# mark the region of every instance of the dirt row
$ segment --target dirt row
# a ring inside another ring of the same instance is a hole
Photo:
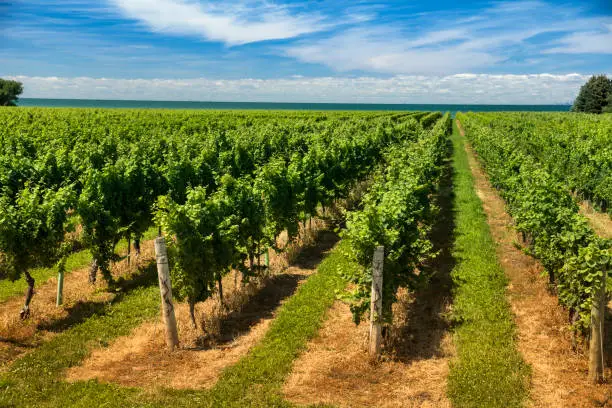
[[[487,176],[478,162],[477,157],[466,141],[466,149],[475,184],[475,189],[483,204],[493,238],[497,243],[497,256],[510,282],[508,289],[508,296],[518,329],[518,347],[525,360],[532,368],[532,381],[530,407],[601,407],[611,403],[612,390],[610,384],[593,385],[587,380],[588,358],[583,352],[572,352],[571,335],[566,312],[559,305],[556,297],[547,290],[547,280],[542,274],[543,268],[535,259],[527,255],[515,246],[520,241],[516,231],[512,229],[512,220],[505,210],[505,203],[489,182]],[[609,357],[607,366],[611,367]],[[612,374],[608,369],[608,377]],[[464,132],[460,130],[462,137]]]
[[[612,219],[609,214],[604,213],[597,211],[585,201],[580,204],[580,212],[588,219],[591,226],[596,233],[600,236],[604,238],[612,239]]]

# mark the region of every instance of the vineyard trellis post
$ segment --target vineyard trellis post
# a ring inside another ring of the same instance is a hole
[[[56,299],[56,306],[60,307],[63,303],[63,294],[64,280],[66,268],[66,252],[60,259],[57,264],[58,274],[57,290]]]
[[[172,298],[172,291],[170,278],[166,244],[164,237],[161,236],[155,239],[155,249],[158,275],[161,299],[163,320],[165,325],[166,333],[166,343],[172,351],[179,343],[177,325]]]
[[[589,377],[592,382],[597,383],[604,380],[605,361],[604,360],[604,325],[606,305],[606,277],[607,273],[605,270],[599,290],[596,293],[593,302],[591,313],[591,332],[589,350]]]
[[[64,269],[60,268],[58,272],[57,292],[56,303],[57,306],[61,306],[63,302],[63,294],[64,274]]]
[[[384,246],[377,246],[374,252],[373,259],[372,281],[372,285],[370,311],[370,342],[369,353],[371,358],[376,359],[379,357],[381,349],[382,339],[382,315],[383,277],[384,251]]]

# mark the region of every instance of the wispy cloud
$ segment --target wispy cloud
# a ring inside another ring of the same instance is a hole
[[[554,53],[581,54],[612,54],[612,23],[608,24],[603,24],[600,31],[594,31],[575,33],[563,37],[559,42],[560,45],[545,51],[545,53],[553,54]]]
[[[464,39],[464,32],[457,30],[436,32],[412,39],[403,37],[400,32],[387,29],[371,28],[373,29],[353,29],[331,37],[313,42],[304,42],[298,45],[287,47],[286,55],[307,62],[325,64],[340,72],[358,70],[362,71],[392,74],[446,74],[451,70],[455,72],[469,71],[499,62],[501,58],[492,54],[468,48],[463,45],[448,45],[437,47],[440,43]]]
[[[315,14],[291,14],[288,7],[271,3],[249,1],[216,3],[210,2],[197,2],[186,0],[110,0],[126,17],[139,21],[155,31],[175,34],[194,35],[209,40],[219,41],[232,45],[244,44],[268,40],[293,38],[305,34],[316,32],[326,28],[322,16]]]
[[[297,76],[277,79],[259,79],[217,80],[203,78],[191,79],[117,79],[80,77],[76,78],[16,76],[11,78],[24,82],[26,91],[23,97],[68,98],[131,99],[151,100],[234,101],[321,102],[404,103],[471,103],[494,104],[531,104],[535,102],[543,104],[567,103],[573,100],[578,90],[588,77],[580,74],[556,75],[544,74],[528,75],[457,74],[448,76],[396,76],[388,78],[359,77],[355,78],[339,77],[317,77],[313,78]]]
[[[499,2],[470,16],[463,17],[441,11],[434,16],[425,14],[415,19],[383,25],[374,20],[369,24],[339,32],[315,40],[307,39],[289,45],[283,50],[286,55],[304,62],[324,64],[339,72],[360,71],[393,74],[450,74],[468,71],[486,72],[511,60],[523,60],[525,67],[533,65],[533,61],[547,53],[557,52],[576,53],[612,53],[612,18],[584,16],[582,9],[549,4],[542,1],[517,1],[513,2]],[[594,26],[601,26],[608,31],[592,32]]]

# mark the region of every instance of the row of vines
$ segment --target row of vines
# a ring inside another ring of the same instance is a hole
[[[571,190],[583,192],[608,200],[612,178],[611,122],[584,115],[496,114],[462,114],[458,116],[475,151],[483,163],[493,186],[499,190],[513,219],[516,230],[522,234],[528,252],[540,260],[548,274],[551,286],[555,288],[560,302],[569,312],[570,320],[577,331],[586,333],[591,323],[591,311],[604,282],[606,271],[612,269],[612,241],[601,238],[594,233],[585,217],[579,213],[579,207]]]
[[[98,268],[111,284],[110,264],[114,256],[114,247],[121,238],[133,239],[137,251],[143,232],[157,224],[176,239],[175,252],[177,293],[192,304],[207,297],[222,274],[232,268],[241,269],[246,277],[252,270],[253,258],[268,246],[273,246],[280,231],[287,230],[291,238],[297,231],[299,222],[315,215],[316,209],[345,194],[349,186],[376,166],[384,149],[418,133],[422,126],[418,121],[433,117],[429,114],[311,113],[125,111],[62,109],[18,109],[0,111],[0,278],[17,279],[24,275],[29,285],[22,316],[28,316],[34,283],[28,269],[60,260],[67,255],[66,235],[77,223],[83,226],[83,240],[93,254],[92,278]],[[250,260],[251,269],[243,266]]]
[[[470,114],[471,117],[477,117],[479,122],[498,129],[502,129],[510,135],[517,147],[540,162],[552,176],[565,182],[570,189],[581,198],[592,202],[602,211],[611,211],[612,197],[612,121],[610,116],[574,114],[546,113],[519,113],[489,114]]]
[[[419,134],[415,141],[406,140],[390,148],[384,158],[384,165],[374,174],[372,186],[365,195],[361,207],[348,213],[346,227],[341,236],[347,243],[346,254],[362,268],[340,271],[349,284],[350,291],[344,294],[344,298],[350,302],[354,320],[358,324],[366,311],[370,308],[373,267],[373,255],[376,247],[384,246],[383,277],[381,323],[388,324],[392,322],[392,306],[400,287],[414,289],[426,276],[417,272],[424,262],[436,256],[430,235],[438,209],[435,204],[434,199],[439,188],[445,162],[450,152],[448,136],[451,129],[451,116],[447,114],[442,116],[427,116],[434,127]]]

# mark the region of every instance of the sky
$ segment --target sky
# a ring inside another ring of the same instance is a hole
[[[227,0],[221,1],[177,0],[0,0],[0,77],[20,80],[26,88],[22,97],[218,101],[416,103],[570,104],[582,84],[593,74],[612,74],[612,0],[552,1],[451,1],[269,0]]]

